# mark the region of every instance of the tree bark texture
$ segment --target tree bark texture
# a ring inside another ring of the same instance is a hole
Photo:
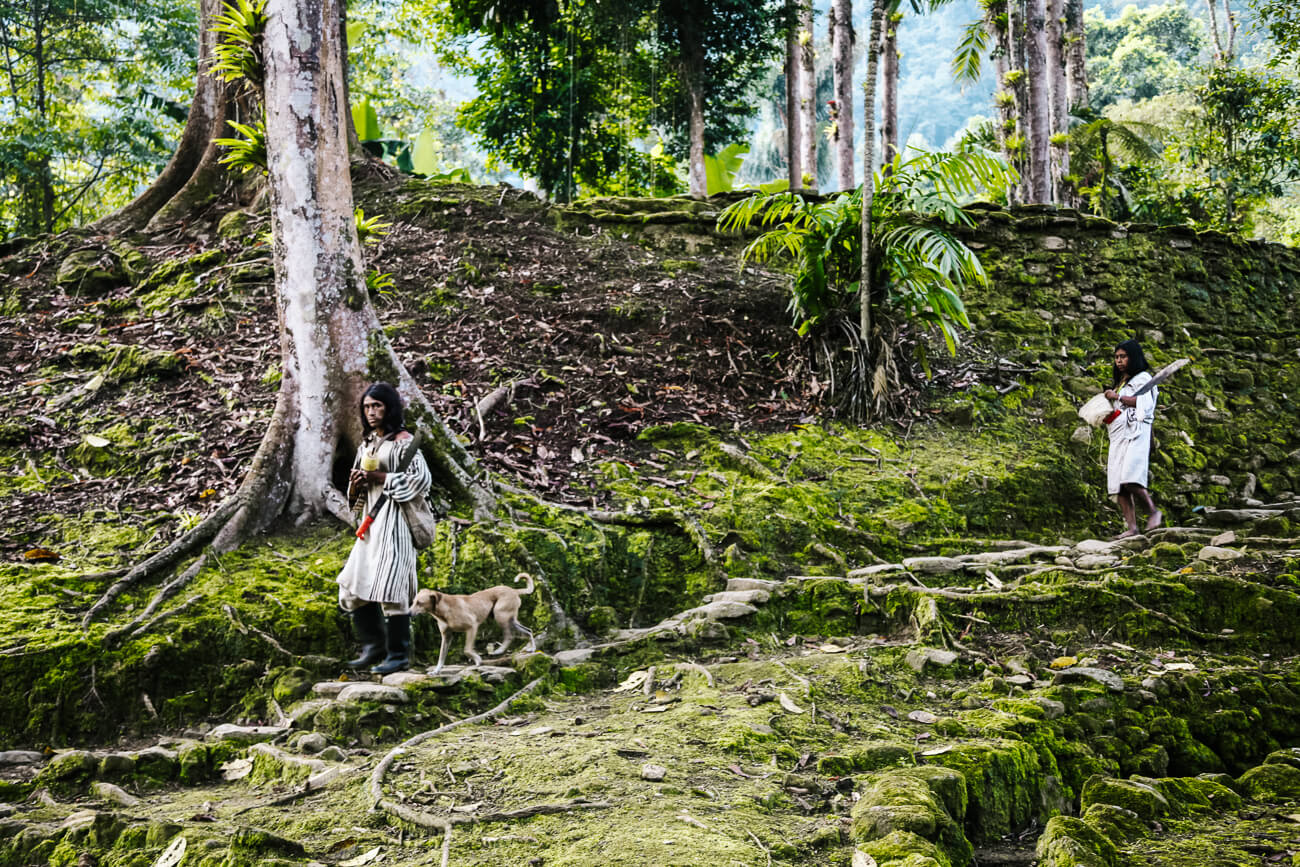
[[[800,84],[802,69],[798,32],[796,0],[787,0],[786,58],[784,71],[786,104],[785,109],[787,177],[790,192],[798,190],[802,187],[802,134],[799,104]]]
[[[1027,40],[1024,4],[1027,0],[1007,0],[1007,49],[1010,65],[1007,88],[1014,96],[1015,133],[1011,134],[1016,146],[1009,146],[1014,156],[1013,164],[1021,176],[1017,192],[1018,202],[1032,201],[1032,179],[1029,163],[1028,97],[1026,44]]]
[[[880,39],[886,13],[887,0],[873,0],[868,48],[866,77],[863,84],[864,110],[863,176],[861,212],[861,272],[859,292],[861,349],[866,353],[870,346],[873,253],[872,210],[874,192],[875,108]]]
[[[882,170],[887,172],[892,161],[899,152],[898,101],[899,79],[899,58],[897,44],[897,29],[903,13],[888,14],[882,29],[880,52],[881,76],[881,120]]]
[[[813,26],[814,14],[811,0],[799,0],[799,56],[801,69],[799,95],[800,140],[802,145],[801,164],[803,173],[811,179],[808,184],[814,192],[818,187],[818,146],[815,55],[813,36]]]
[[[703,109],[703,83],[704,63],[703,48],[694,32],[689,27],[682,30],[682,78],[689,95],[689,115],[688,128],[689,142],[688,165],[688,185],[689,195],[694,198],[705,198],[707,194],[707,179],[705,163],[705,145],[704,141],[705,127]]]
[[[1086,41],[1084,25],[1084,0],[1065,0],[1066,59],[1068,94],[1068,103],[1071,110],[1077,112],[1090,106],[1086,70]]]
[[[431,412],[386,340],[367,295],[364,264],[356,231],[350,173],[346,98],[339,24],[341,0],[270,0],[264,46],[266,123],[276,283],[281,321],[282,380],[275,415],[253,466],[263,473],[251,483],[264,487],[260,496],[246,500],[232,523],[257,529],[283,510],[302,520],[326,512],[350,523],[350,507],[333,480],[335,452],[343,448],[346,455],[360,439],[359,396],[369,380],[381,374],[405,393],[414,420],[427,420],[435,431],[437,467],[480,507],[491,501],[486,493],[473,494],[472,462]]]
[[[348,521],[349,506],[331,482],[334,451],[350,418],[355,426],[355,406],[367,366],[367,347],[379,324],[366,296],[363,259],[355,228],[346,133],[346,101],[338,24],[341,12],[339,0],[269,0],[264,47],[266,126],[276,282],[282,314],[282,392],[288,397],[287,422],[293,449],[281,466],[291,481],[287,505],[292,515],[328,512]]]
[[[1053,202],[1064,205],[1071,205],[1064,179],[1070,172],[1068,142],[1064,139],[1068,133],[1069,109],[1063,38],[1064,0],[1048,0],[1046,27],[1047,69],[1051,103],[1050,133],[1054,141],[1051,147],[1052,164],[1051,177]]]
[[[1049,77],[1047,62],[1046,14],[1046,0],[1026,0],[1026,74],[1027,88],[1029,164],[1030,170],[1030,202],[1049,203],[1053,202],[1050,166],[1051,107]]]
[[[855,155],[853,145],[854,132],[852,75],[853,67],[852,0],[833,0],[833,49],[832,64],[833,86],[837,115],[835,140],[838,189],[849,190],[855,187]]]

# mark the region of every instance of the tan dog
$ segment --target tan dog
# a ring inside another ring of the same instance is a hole
[[[495,649],[489,648],[489,653],[495,655],[503,653],[513,641],[513,630],[517,629],[529,637],[528,651],[535,651],[535,638],[532,632],[521,624],[517,618],[522,596],[533,593],[534,587],[532,576],[522,572],[516,576],[516,583],[526,578],[526,587],[522,590],[503,585],[494,586],[469,595],[454,595],[428,589],[419,590],[409,610],[409,615],[429,614],[435,618],[440,632],[441,641],[438,661],[433,673],[438,674],[444,666],[448,643],[447,631],[466,633],[465,652],[476,666],[483,661],[474,648],[478,628],[490,617],[496,620],[503,633],[502,641]]]

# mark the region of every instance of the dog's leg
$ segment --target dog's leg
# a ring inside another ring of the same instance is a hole
[[[504,654],[513,641],[513,637],[512,626],[513,618],[507,618],[503,621],[497,620],[502,630],[502,638],[499,644],[489,650],[490,655],[498,656]]]
[[[475,650],[474,646],[478,626],[475,624],[470,626],[466,632],[465,649],[465,654],[472,660],[474,665],[481,665],[482,661],[481,657]]]
[[[525,649],[526,652],[532,652],[536,651],[536,641],[534,633],[517,620],[514,620],[513,626],[528,637],[529,641]]]
[[[437,665],[432,673],[435,675],[439,674],[444,667],[448,644],[447,639],[445,626],[441,621],[437,621],[440,634],[440,647]]]

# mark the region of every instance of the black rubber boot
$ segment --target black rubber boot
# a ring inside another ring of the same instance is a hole
[[[378,603],[369,602],[351,612],[354,630],[361,645],[360,653],[357,658],[346,663],[347,668],[361,669],[375,664],[385,658],[385,630],[381,608]]]
[[[387,618],[387,656],[383,661],[370,669],[371,673],[383,675],[408,669],[410,665],[410,615],[394,615]]]

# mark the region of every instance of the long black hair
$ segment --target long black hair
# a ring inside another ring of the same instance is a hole
[[[385,408],[383,426],[386,432],[390,434],[404,430],[404,410],[400,395],[392,385],[382,382],[378,382],[369,386],[363,394],[359,402],[359,410],[364,433],[368,434],[372,429],[366,417],[364,410],[364,402],[366,398],[371,398],[384,404]]]
[[[1128,358],[1126,369],[1122,374],[1112,363],[1113,376],[1112,381],[1112,388],[1118,388],[1121,380],[1126,379],[1130,380],[1139,373],[1149,369],[1149,365],[1139,342],[1135,338],[1120,343],[1116,347],[1116,351],[1124,349]]]

